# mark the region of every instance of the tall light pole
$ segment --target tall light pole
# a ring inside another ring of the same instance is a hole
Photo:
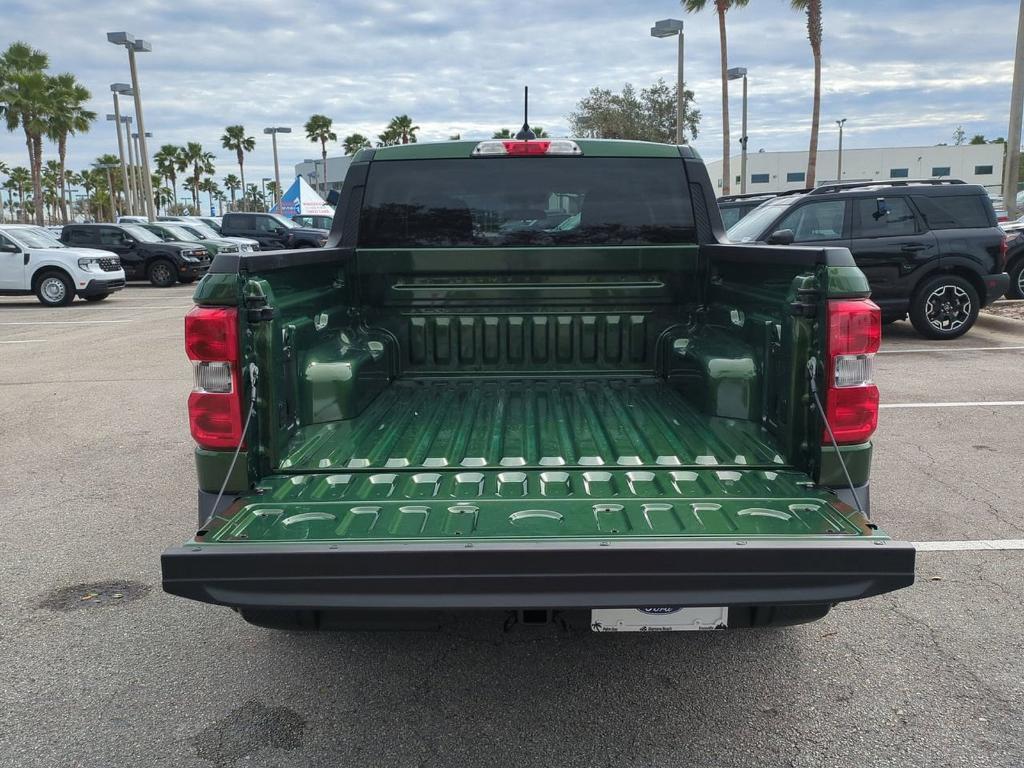
[[[747,94],[747,69],[743,67],[735,67],[727,70],[728,78],[730,80],[742,79],[742,121],[740,142],[741,144],[741,185],[740,190],[741,194],[745,194],[747,190],[747,108],[748,101]]]
[[[1016,220],[1018,213],[1016,201],[1019,176],[1019,167],[1022,121],[1024,114],[1024,0],[1022,0],[1019,13],[1013,77],[1012,82],[1009,121],[1003,179],[1003,195],[1010,220]]]
[[[676,144],[686,144],[684,134],[684,25],[682,20],[672,19],[658,20],[650,30],[651,37],[664,38],[678,36],[677,81],[677,100],[676,109],[677,113],[676,138]]]
[[[143,136],[137,132],[132,134],[132,139],[135,145],[136,158],[141,160],[142,154],[142,142],[147,138],[153,137],[151,132],[145,132]],[[151,179],[148,180],[148,184],[141,178],[144,172],[141,164],[137,163],[135,169],[139,177],[137,183],[137,189],[142,190],[148,188],[151,190]]]
[[[291,133],[291,127],[268,127],[263,130],[263,134],[268,134],[272,136],[273,155],[276,185],[275,200],[275,205],[280,204],[281,187],[276,136],[279,133]]]
[[[155,213],[150,173],[148,152],[139,84],[135,56],[136,52],[150,52],[152,48],[151,44],[126,32],[112,32],[107,34],[107,40],[113,44],[127,48],[131,75],[132,89],[134,97],[136,118],[140,137],[140,148],[143,176],[143,189],[145,193],[146,215],[149,220],[155,220]]]
[[[836,121],[839,128],[838,153],[837,170],[837,183],[842,183],[842,176],[843,128],[847,118],[843,118]]]
[[[266,182],[274,180],[269,177],[263,177],[261,180],[261,184],[264,208],[267,208],[266,203]]]
[[[143,210],[142,190],[140,186],[140,180],[137,172],[136,151],[131,128],[132,118],[129,114],[121,117],[121,119],[125,126],[125,133],[128,150],[128,156],[129,164],[127,177],[132,199],[132,214],[141,214]]]
[[[126,163],[121,128],[122,123],[119,105],[119,94],[128,89],[129,85],[122,83],[114,83],[109,86],[112,94],[114,109],[113,116],[107,115],[108,120],[114,119],[117,132],[119,154],[122,166],[122,180],[127,208],[129,213],[134,213],[135,203],[133,191],[128,182],[128,167]]]

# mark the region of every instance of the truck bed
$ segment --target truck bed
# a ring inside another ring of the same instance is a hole
[[[286,472],[317,472],[336,469],[372,470],[459,467],[471,468],[704,467],[778,467],[785,464],[769,435],[754,422],[706,416],[666,380],[637,377],[633,378],[516,379],[482,378],[398,380],[385,389],[361,414],[351,419],[303,427],[293,439],[279,467]]]

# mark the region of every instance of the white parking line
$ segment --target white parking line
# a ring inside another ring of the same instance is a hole
[[[898,403],[882,404],[878,407],[884,409],[937,408],[972,407],[995,407],[1018,406],[1024,405],[1024,401],[969,401],[967,402],[940,402],[918,403]]]
[[[0,344],[23,344],[40,343],[44,343],[48,340],[42,339],[25,339],[23,340],[10,340],[0,341]]]
[[[893,349],[881,350],[876,354],[924,353],[957,352],[1003,351],[1008,350],[1024,350],[1024,345],[1019,346],[970,347],[951,347],[941,348],[937,347],[927,348]]]
[[[22,321],[0,322],[0,325],[5,326],[49,325],[99,324],[124,323],[134,322],[132,320],[125,319],[121,320],[91,320],[69,321]]]
[[[950,541],[936,541],[914,542],[913,544],[918,551],[936,551],[940,552],[949,551],[1001,550],[1024,550],[1024,539],[1007,539],[1005,540],[972,540]]]

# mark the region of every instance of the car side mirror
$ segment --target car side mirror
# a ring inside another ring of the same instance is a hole
[[[875,221],[877,221],[886,216],[890,213],[890,209],[888,207],[884,197],[876,198],[876,212],[872,214]]]
[[[771,233],[767,239],[767,244],[776,245],[789,245],[793,243],[795,239],[795,233],[790,229],[781,229]]]
[[[329,190],[326,198],[326,202],[333,207],[337,207],[340,200],[340,195],[339,191],[335,189]]]
[[[0,252],[9,253],[19,253],[20,251],[17,245],[10,243],[0,243]]]

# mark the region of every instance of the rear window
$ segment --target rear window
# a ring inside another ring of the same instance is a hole
[[[913,200],[929,229],[986,228],[994,226],[989,211],[990,204],[980,195],[965,195],[928,197],[915,195]]]
[[[694,219],[681,160],[666,158],[475,158],[424,161],[390,161],[371,164],[362,209],[358,244],[363,247],[477,247],[579,245],[635,245],[695,242]]]

